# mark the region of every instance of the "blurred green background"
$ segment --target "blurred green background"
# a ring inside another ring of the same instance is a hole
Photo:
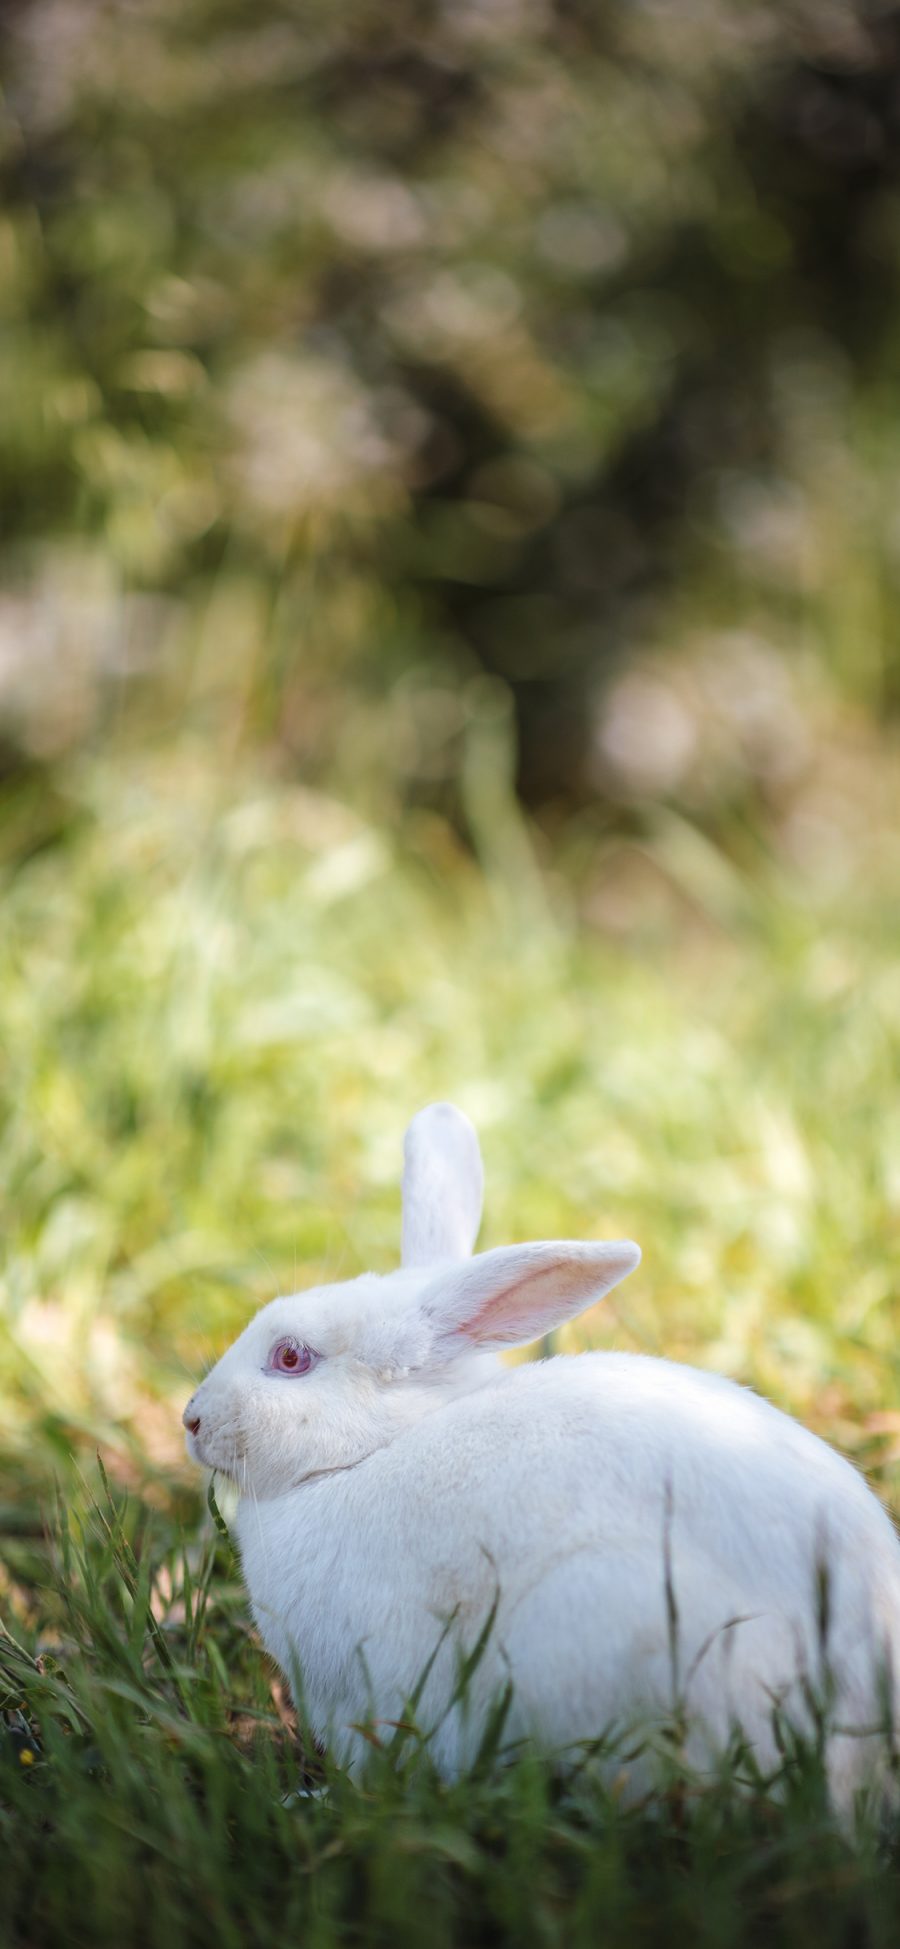
[[[900,1451],[897,1267],[900,1262],[900,826],[900,12],[893,7],[758,0],[472,0],[230,5],[224,0],[20,0],[4,11],[0,248],[2,577],[0,601],[0,1375],[8,1525],[73,1449],[157,1494],[184,1478],[179,1407],[198,1368],[271,1292],[395,1258],[401,1128],[429,1097],[452,1095],[480,1124],[489,1174],[485,1243],[517,1236],[634,1234],[646,1251],[638,1277],[562,1341],[644,1348],[715,1365],[763,1387],[879,1470],[890,1492]]]

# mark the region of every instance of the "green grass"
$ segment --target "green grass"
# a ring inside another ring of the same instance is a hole
[[[325,1761],[311,1762],[248,1634],[228,1544],[212,1529],[204,1545],[179,1543],[175,1521],[117,1501],[103,1483],[99,1497],[58,1512],[49,1552],[24,1543],[16,1557],[41,1608],[39,1632],[56,1647],[34,1656],[35,1624],[19,1643],[0,1633],[0,1695],[8,1728],[0,1750],[0,1849],[7,1942],[176,1945],[368,1944],[470,1943],[627,1944],[662,1939],[712,1945],[806,1942],[891,1944],[900,1918],[900,1875],[871,1833],[851,1844],[830,1821],[815,1751],[786,1756],[778,1798],[734,1785],[746,1762],[712,1786],[692,1783],[673,1747],[666,1788],[650,1807],[626,1808],[583,1767],[562,1777],[531,1755],[492,1765],[490,1752],[468,1777],[447,1786],[434,1779],[413,1736],[376,1751],[364,1786],[353,1785]],[[317,1791],[297,1796],[299,1779]]]
[[[646,1251],[640,1274],[560,1343],[643,1347],[719,1367],[759,1386],[866,1464],[885,1497],[900,1500],[897,1323],[900,1169],[897,831],[873,809],[851,848],[819,874],[790,869],[786,852],[735,826],[727,850],[661,810],[641,817],[627,840],[586,821],[551,856],[521,825],[488,759],[467,785],[477,861],[431,816],[390,831],[258,771],[213,764],[186,738],[160,752],[71,766],[51,802],[5,807],[0,960],[0,1412],[0,1892],[7,1940],[17,1944],[541,1943],[894,1944],[900,1929],[900,1883],[891,1853],[838,1835],[824,1805],[815,1754],[793,1757],[778,1802],[726,1779],[701,1791],[672,1762],[671,1785],[654,1809],[625,1809],[584,1775],[565,1782],[531,1758],[443,1787],[407,1753],[374,1755],[372,1779],[356,1787],[328,1768],[325,1796],[289,1798],[306,1762],[286,1701],[252,1636],[235,1564],[181,1452],[179,1411],[198,1370],[274,1290],[391,1264],[397,1254],[400,1138],[407,1116],[434,1095],[452,1095],[483,1133],[488,1185],[484,1243],[538,1235],[635,1235]]]

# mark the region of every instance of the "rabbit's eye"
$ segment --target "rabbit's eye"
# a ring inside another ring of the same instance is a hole
[[[289,1337],[281,1340],[274,1345],[269,1356],[269,1371],[292,1375],[301,1375],[307,1373],[313,1365],[316,1357],[311,1349],[294,1339]]]

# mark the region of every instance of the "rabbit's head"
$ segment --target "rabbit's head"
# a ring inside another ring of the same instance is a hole
[[[240,1490],[258,1497],[278,1495],[314,1476],[353,1466],[455,1395],[481,1386],[495,1373],[498,1350],[532,1341],[592,1304],[636,1266],[641,1254],[633,1243],[530,1243],[470,1256],[480,1222],[483,1179],[478,1141],[469,1121],[448,1103],[422,1110],[406,1131],[403,1188],[403,1261],[400,1269],[383,1277],[373,1274],[277,1299],[263,1307],[198,1388],[183,1412],[189,1452],[199,1463],[232,1476]]]

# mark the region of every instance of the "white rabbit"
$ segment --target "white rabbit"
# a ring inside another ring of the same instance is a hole
[[[437,1647],[416,1711],[438,1768],[451,1775],[476,1753],[493,1700],[512,1681],[504,1738],[532,1737],[551,1750],[685,1716],[688,1759],[706,1766],[738,1724],[764,1767],[777,1765],[776,1704],[784,1721],[808,1730],[812,1693],[834,1687],[827,1761],[833,1797],[844,1810],[889,1750],[882,1733],[886,1692],[900,1666],[900,1548],[889,1518],[854,1468],[794,1421],[734,1382],[643,1355],[587,1353],[504,1369],[497,1350],[534,1341],[589,1306],[639,1264],[634,1243],[531,1243],[469,1256],[479,1226],[483,1178],[476,1135],[459,1110],[437,1103],[416,1116],[406,1136],[402,1270],[280,1298],[264,1306],[199,1387],[183,1413],[191,1456],[238,1484],[237,1536],[254,1614],[266,1646],[288,1676],[301,1681],[310,1723],[347,1764],[366,1754],[359,1722],[395,1723]],[[494,1607],[493,1623],[465,1694],[457,1697],[460,1655],[476,1644]]]

